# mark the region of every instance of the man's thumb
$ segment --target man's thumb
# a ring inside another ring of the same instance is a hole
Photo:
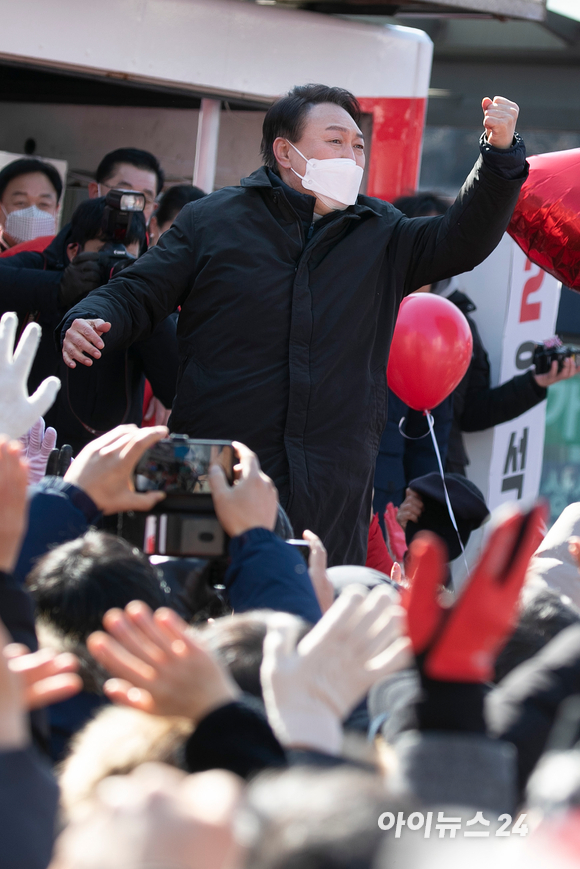
[[[129,503],[122,509],[127,510],[132,510],[141,512],[145,512],[151,510],[159,503],[165,499],[166,495],[164,492],[158,491],[153,491],[145,493],[132,493]],[[106,510],[104,515],[108,515]]]
[[[482,108],[484,111],[488,109],[490,105],[492,105],[493,101],[490,97],[484,97],[482,101]]]
[[[211,491],[213,496],[220,498],[230,487],[227,482],[225,474],[222,467],[217,464],[213,464],[210,468],[208,477]]]

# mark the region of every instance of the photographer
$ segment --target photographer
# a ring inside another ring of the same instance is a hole
[[[115,272],[135,261],[145,240],[145,223],[142,212],[134,212],[126,229],[124,244],[116,243],[114,253],[103,250],[117,230],[105,228],[107,217],[114,222],[122,212],[108,208],[105,197],[82,202],[73,214],[70,226],[62,230],[44,253],[24,253],[11,258],[9,268],[0,269],[0,295],[6,287],[5,275],[14,272],[17,276],[22,259],[26,258],[27,270],[36,269],[55,275],[55,293],[47,295],[48,300],[33,313],[26,308],[27,300],[15,306],[21,326],[32,317],[39,322],[43,331],[41,342],[28,382],[29,391],[33,391],[45,377],[56,373],[64,385],[46,421],[57,430],[60,444],[71,443],[75,454],[99,432],[103,432],[122,422],[140,423],[141,419],[145,376],[150,381],[155,396],[167,407],[172,404],[177,372],[177,356],[174,321],[168,317],[158,325],[148,337],[129,348],[110,355],[101,370],[93,375],[87,370],[71,372],[64,366],[54,344],[53,331],[67,310],[96,287],[107,282],[114,268]]]

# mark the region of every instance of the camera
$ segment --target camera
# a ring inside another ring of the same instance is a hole
[[[124,243],[131,226],[135,214],[142,214],[145,206],[145,196],[138,191],[113,189],[106,194],[104,211],[101,228],[105,244],[100,253],[99,260],[102,269],[103,283],[106,283],[122,270],[135,262],[137,258],[129,253]]]
[[[118,533],[149,555],[206,558],[217,558],[227,555],[228,539],[215,514],[208,476],[210,466],[215,463],[221,466],[229,482],[233,484],[234,449],[230,441],[193,439],[184,435],[174,434],[157,443],[143,455],[134,470],[134,485],[137,492],[160,491],[166,492],[166,498],[148,514],[135,512],[119,514]]]
[[[532,360],[537,374],[544,374],[549,372],[554,361],[558,361],[558,373],[562,371],[564,360],[571,357],[576,365],[580,359],[580,348],[563,345],[559,338],[553,338],[541,344],[536,344],[535,347]]]

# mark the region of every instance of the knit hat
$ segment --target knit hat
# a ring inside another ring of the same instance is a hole
[[[443,486],[440,473],[434,472],[410,481],[409,487],[422,497],[424,508],[417,522],[408,521],[405,532],[406,539],[408,546],[416,534],[421,530],[429,530],[440,536],[447,545],[450,562],[461,554],[461,548],[447,508]],[[465,546],[472,531],[480,526],[490,513],[481,492],[469,479],[458,474],[450,473],[445,475],[445,481],[462,543]]]

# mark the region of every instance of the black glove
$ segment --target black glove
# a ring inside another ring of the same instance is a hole
[[[48,459],[45,476],[53,476],[64,477],[72,461],[72,447],[66,444],[60,449],[56,448],[52,450]]]
[[[69,308],[92,290],[107,282],[103,278],[100,256],[98,252],[81,252],[65,270],[60,285],[58,299],[60,305]]]

